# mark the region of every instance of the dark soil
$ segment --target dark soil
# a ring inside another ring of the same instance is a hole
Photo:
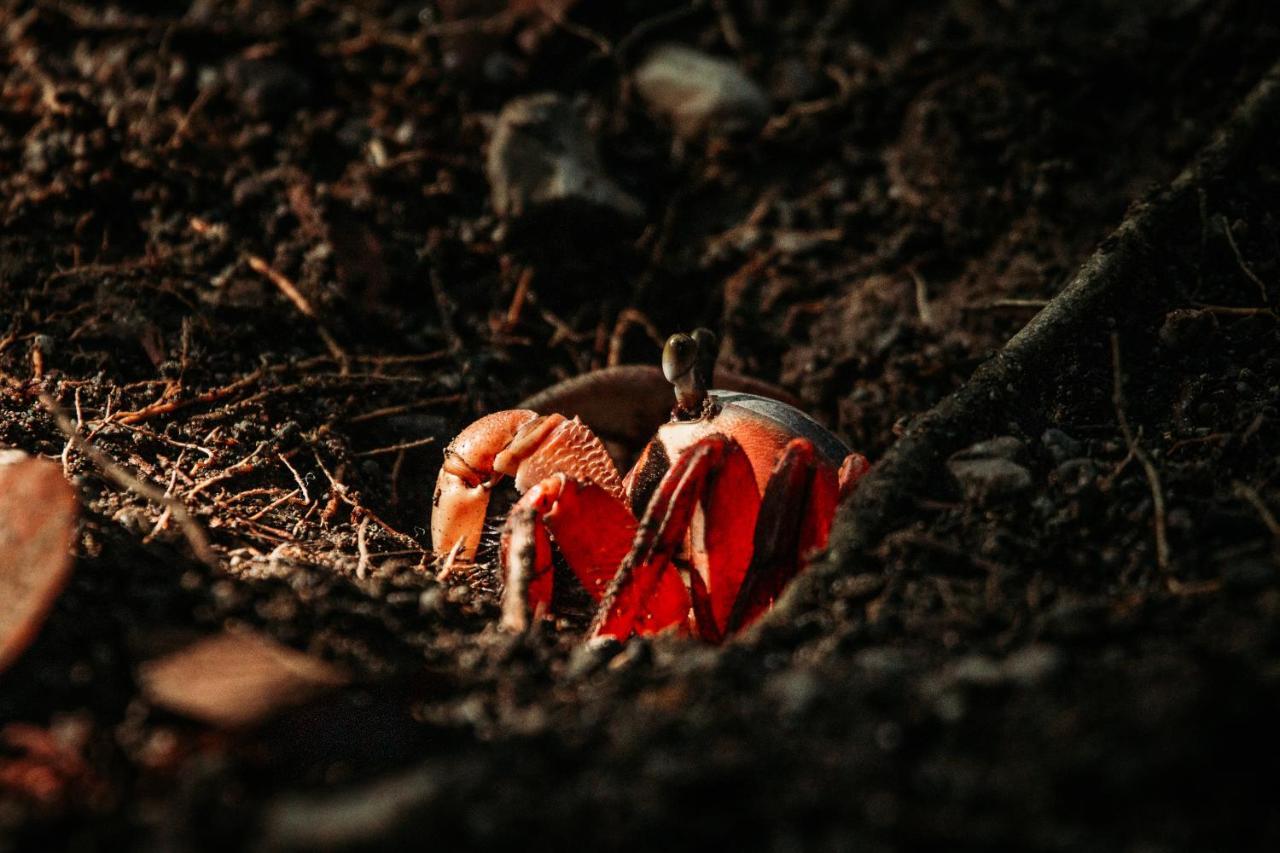
[[[538,14],[478,27],[504,3],[192,3],[177,7],[9,1],[0,17],[0,444],[59,459],[67,441],[39,396],[71,413],[101,452],[185,502],[215,545],[215,566],[198,561],[180,527],[72,449],[65,458],[85,504],[74,575],[36,643],[0,681],[0,724],[31,723],[72,744],[87,768],[45,800],[0,788],[0,849],[346,849],[447,842],[449,846],[825,849],[1258,850],[1280,847],[1272,755],[1280,744],[1280,163],[1277,117],[1142,249],[1141,275],[982,433],[955,436],[961,447],[1002,434],[1019,438],[1031,486],[1011,496],[967,497],[942,464],[873,543],[843,538],[763,626],[718,649],[666,636],[593,652],[572,623],[513,637],[496,631],[496,581],[485,565],[438,582],[425,529],[441,449],[464,423],[608,360],[654,363],[659,349],[635,315],[663,334],[706,324],[723,334],[722,365],[780,384],[874,461],[908,424],[957,388],[1068,281],[1135,202],[1171,182],[1279,55],[1280,19],[1266,0],[971,2],[578,2],[560,26]],[[508,98],[545,89],[582,97],[610,171],[648,210],[638,235],[497,232],[482,164],[489,122]],[[139,694],[138,664],[223,627],[250,627],[344,666],[357,683],[248,732],[216,732],[152,706]],[[636,102],[626,74],[649,46],[671,39],[734,58],[775,97],[774,119],[749,139],[682,146]],[[291,281],[317,315],[308,318],[271,279]],[[532,273],[530,296],[512,312],[517,281]]]

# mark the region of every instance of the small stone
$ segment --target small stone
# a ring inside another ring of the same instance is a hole
[[[643,212],[638,201],[619,187],[604,171],[593,137],[578,110],[568,99],[553,93],[542,93],[512,100],[501,110],[489,147],[486,166],[495,211],[506,220],[516,220],[546,214],[548,221],[562,222],[566,214],[587,222],[603,214],[624,221],[641,219]]]
[[[1041,441],[1056,463],[1062,463],[1067,460],[1079,457],[1083,454],[1083,445],[1063,431],[1056,428],[1049,428],[1042,434]]]
[[[1180,308],[1169,312],[1165,317],[1158,334],[1160,342],[1171,351],[1187,350],[1211,337],[1216,326],[1216,320],[1213,314],[1207,310],[1184,308]]]
[[[1068,495],[1078,495],[1096,482],[1099,474],[1096,464],[1090,458],[1076,458],[1064,460],[1053,472],[1050,480],[1056,484]]]
[[[1031,474],[1025,467],[1009,459],[996,457],[962,458],[958,456],[948,461],[948,468],[961,487],[967,499],[980,502],[1014,497],[1029,490],[1032,485]]]
[[[785,716],[803,716],[823,694],[822,683],[815,673],[802,669],[789,669],[771,677],[765,687],[766,692],[777,704],[781,713]]]
[[[1058,669],[1061,664],[1061,654],[1055,647],[1044,644],[1032,644],[1010,654],[1003,663],[1003,670],[1006,676],[1012,680],[1024,684],[1033,684],[1040,681]]]
[[[245,111],[258,118],[284,116],[307,104],[312,97],[312,86],[308,78],[284,62],[268,59],[255,60],[238,60],[227,66],[226,75],[230,89]]]
[[[986,459],[991,458],[1018,461],[1025,459],[1026,455],[1026,445],[1018,438],[1011,436],[1001,436],[976,443],[970,447],[953,455],[952,460]]]
[[[771,112],[767,94],[733,62],[711,56],[685,46],[670,44],[655,49],[634,74],[637,91],[653,113],[670,122],[678,136],[690,140],[705,136],[722,137],[752,131],[763,125]]]

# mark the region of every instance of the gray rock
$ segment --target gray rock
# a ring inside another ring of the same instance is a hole
[[[770,115],[770,101],[764,90],[731,61],[711,56],[685,46],[669,44],[655,49],[636,71],[634,79],[637,92],[653,113],[671,123],[677,135],[687,140],[708,136],[726,136],[758,129]]]
[[[948,469],[959,484],[967,499],[982,502],[1014,497],[1029,490],[1032,485],[1031,473],[1016,460],[1025,456],[1025,445],[1019,440],[1009,435],[978,443],[952,456],[948,463]]]
[[[765,685],[765,691],[778,706],[784,716],[803,716],[822,697],[823,689],[821,679],[813,672],[805,669],[789,669],[772,676]]]
[[[517,98],[508,103],[500,113],[489,147],[486,164],[494,208],[501,217],[510,220],[525,218],[535,214],[598,216],[603,213],[624,220],[638,220],[644,214],[638,201],[619,187],[605,172],[592,137],[580,113],[568,99],[552,92]]]
[[[1065,459],[1053,472],[1051,480],[1061,488],[1067,495],[1078,495],[1097,481],[1099,473],[1095,462],[1088,458]]]
[[[979,442],[953,455],[952,460],[960,460],[994,458],[1016,461],[1024,460],[1026,456],[1026,445],[1019,439],[1012,436],[999,436],[991,439]]]
[[[1083,453],[1083,444],[1059,429],[1055,428],[1049,428],[1042,434],[1041,441],[1056,463],[1062,463],[1069,459],[1080,457]]]
[[[284,62],[272,59],[236,60],[228,66],[225,73],[230,90],[245,111],[256,118],[274,118],[285,117],[308,104],[312,97],[312,84],[308,77]]]

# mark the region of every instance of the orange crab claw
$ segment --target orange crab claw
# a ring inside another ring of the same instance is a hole
[[[511,410],[491,414],[473,423],[457,436],[445,451],[445,458],[437,480],[431,526],[434,552],[439,555],[450,553],[461,542],[456,558],[464,561],[473,560],[480,541],[491,489],[503,475],[514,477],[517,489],[523,492],[555,472],[562,472],[573,478],[594,483],[621,500],[623,493],[621,478],[601,441],[577,419],[569,420],[560,415],[539,416],[530,410]]]
[[[561,554],[594,602],[602,599],[617,567],[630,549],[636,530],[636,521],[622,501],[596,483],[576,481],[561,473],[548,477],[525,493],[510,513],[504,530],[501,563],[504,570],[503,627],[522,631],[527,625],[527,613],[539,614],[549,612],[553,591],[550,547],[543,548],[549,530]]]
[[[510,443],[520,428],[539,417],[535,412],[527,410],[512,410],[491,414],[473,423],[456,436],[445,451],[443,464],[437,478],[431,522],[433,549],[438,556],[453,552],[456,560],[473,560],[481,536],[492,483],[499,478],[493,464],[496,456]]]

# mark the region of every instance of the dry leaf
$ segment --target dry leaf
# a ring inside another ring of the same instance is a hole
[[[268,718],[284,708],[302,703],[325,691],[348,684],[348,676],[334,665],[281,645],[262,635],[245,632],[220,634],[204,639],[176,652],[143,665],[140,674],[144,695],[157,706],[212,725],[227,728],[251,726]]]
[[[52,605],[68,580],[72,565],[71,551],[77,512],[76,493],[56,463],[6,451],[0,463],[0,672],[4,671],[25,651],[37,634]]]

